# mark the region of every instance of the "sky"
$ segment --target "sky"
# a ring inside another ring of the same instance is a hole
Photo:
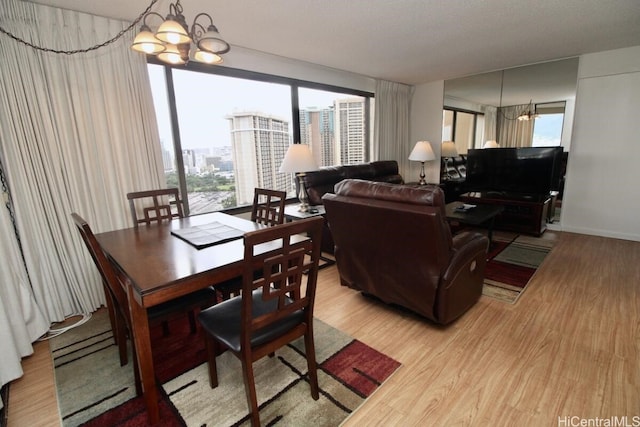
[[[288,120],[291,126],[290,87],[287,85],[261,82],[182,70],[174,70],[174,82],[182,147],[187,148],[231,146],[229,122],[223,117],[235,111],[255,111],[273,115]],[[164,144],[171,144],[171,133],[170,116],[165,89],[164,66],[150,65],[149,72],[158,120],[160,136]],[[334,99],[344,97],[338,94],[309,89],[301,89],[300,96],[301,109],[313,106],[322,108],[332,105]]]

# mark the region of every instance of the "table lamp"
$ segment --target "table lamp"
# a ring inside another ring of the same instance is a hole
[[[295,173],[298,181],[298,197],[300,201],[299,212],[307,212],[309,208],[308,200],[306,190],[304,186],[303,177],[307,171],[317,170],[318,166],[313,158],[312,154],[308,145],[300,144],[294,144],[289,146],[279,169],[279,173]]]
[[[445,178],[450,178],[448,171],[448,163],[449,159],[453,158],[458,156],[456,146],[454,141],[442,141],[441,155],[444,159],[445,174]]]
[[[432,149],[429,141],[418,141],[415,145],[413,149],[408,158],[409,160],[413,161],[417,161],[421,162],[421,169],[419,185],[426,185],[425,174],[425,170],[424,165],[425,161],[430,161],[435,159],[435,155]]]
[[[496,140],[487,140],[483,146],[482,148],[484,149],[489,148],[498,148],[500,147]]]

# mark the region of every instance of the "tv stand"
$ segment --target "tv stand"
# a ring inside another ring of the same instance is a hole
[[[547,229],[547,218],[551,200],[551,195],[547,194],[543,195],[537,194],[513,193],[507,192],[485,191],[487,192],[473,192],[465,193],[460,196],[460,200],[465,203],[474,204],[497,205],[503,206],[504,210],[495,219],[494,228],[499,229],[520,232],[539,236]]]

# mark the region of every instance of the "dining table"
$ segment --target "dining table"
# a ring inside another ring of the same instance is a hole
[[[132,329],[143,395],[150,423],[155,425],[159,420],[158,391],[154,369],[149,322],[147,312],[150,307],[167,302],[173,299],[242,275],[244,248],[242,234],[266,227],[241,217],[218,212],[180,218],[161,223],[98,233],[96,239],[115,268],[127,293],[132,322]],[[203,245],[201,236],[198,244],[186,240],[184,236],[200,231],[207,233],[213,226],[226,228],[227,234],[216,244]],[[270,250],[277,249],[278,244],[273,242],[262,247],[259,252],[266,257]]]

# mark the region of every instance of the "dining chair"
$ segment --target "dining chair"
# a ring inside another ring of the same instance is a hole
[[[120,279],[116,271],[99,244],[87,221],[76,213],[72,213],[71,215],[77,227],[102,278],[106,296],[115,343],[118,347],[121,367],[128,363],[127,352],[127,336],[132,337],[131,319],[127,294],[126,286]],[[209,287],[152,307],[147,310],[150,323],[165,322],[171,315],[181,312],[188,312],[193,313],[194,309],[207,307],[216,297],[215,289]],[[139,395],[141,391],[137,365],[137,360],[133,340],[131,340],[132,345],[135,377],[136,381],[136,390]]]
[[[165,189],[157,189],[144,191],[132,192],[127,193],[127,197],[130,207],[130,211],[134,226],[136,228],[141,224],[150,224],[184,217],[184,211],[182,202],[177,188],[169,188]]]
[[[247,401],[253,426],[260,426],[253,367],[253,363],[267,355],[272,356],[276,350],[299,337],[303,336],[312,398],[317,401],[319,394],[313,328],[313,313],[321,244],[322,228],[324,221],[320,216],[244,233],[244,257],[242,281],[242,292],[237,296],[200,312],[198,318],[205,333],[210,385],[213,389],[218,386],[216,356],[225,347],[241,360]],[[277,247],[265,253],[264,244]],[[300,241],[296,240],[301,234],[309,237]],[[259,276],[254,275],[256,271],[260,272]]]
[[[268,226],[278,225],[284,223],[284,212],[286,197],[286,192],[282,191],[260,188],[254,188],[254,196],[251,214],[251,221]],[[238,277],[219,284],[215,286],[216,290],[221,294],[221,299],[226,300],[239,293],[242,287],[242,278]]]
[[[281,224],[284,222],[284,210],[286,198],[286,192],[277,190],[258,188],[254,188],[254,197],[251,215],[251,221],[270,226]]]

